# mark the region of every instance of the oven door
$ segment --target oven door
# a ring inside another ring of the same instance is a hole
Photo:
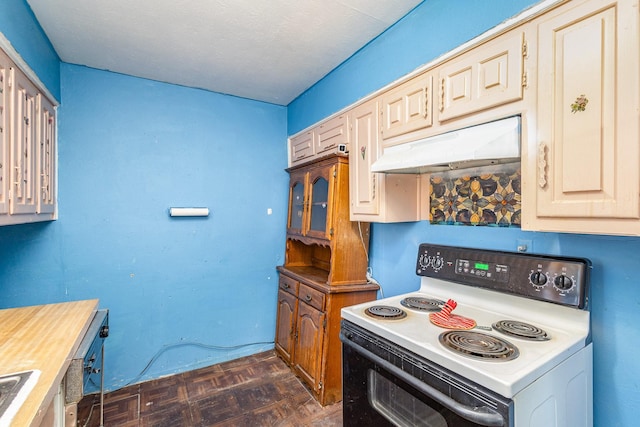
[[[427,427],[510,426],[513,418],[513,402],[472,383],[349,322],[343,320],[341,334],[343,345],[343,422],[345,426],[423,426]]]

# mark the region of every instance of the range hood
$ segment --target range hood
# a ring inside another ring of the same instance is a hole
[[[380,158],[374,162],[371,168],[371,172],[398,173],[426,173],[514,162],[520,161],[520,116],[515,116],[446,133],[412,142],[386,148]]]

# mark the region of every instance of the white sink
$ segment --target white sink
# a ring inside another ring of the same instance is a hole
[[[40,370],[31,370],[27,371],[12,373],[0,376],[0,427],[9,427],[12,420],[22,405],[37,382],[40,374]]]

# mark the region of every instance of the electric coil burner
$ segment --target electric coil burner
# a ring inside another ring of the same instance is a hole
[[[465,356],[483,360],[502,361],[508,361],[517,358],[519,354],[517,347],[505,340],[485,333],[469,331],[460,331],[456,330],[442,333],[439,337],[439,341],[446,348]]]
[[[391,306],[378,305],[366,308],[366,312],[369,316],[384,319],[391,320],[404,319],[407,315],[405,311],[400,308]]]
[[[444,301],[430,298],[418,297],[406,297],[399,302],[405,307],[422,311],[435,312],[441,310],[445,303]]]
[[[488,426],[517,427],[593,427],[593,353],[591,339],[588,287],[591,264],[587,259],[465,248],[421,243],[414,270],[420,281],[419,289],[409,293],[343,308],[340,335],[343,352],[343,423],[352,427],[391,426],[465,427]],[[435,314],[450,319],[466,319],[476,325],[470,329],[452,322],[432,322]]]
[[[540,341],[550,340],[550,338],[545,331],[538,327],[524,322],[511,320],[502,320],[492,324],[492,327],[496,330],[504,334],[514,337],[527,340]]]

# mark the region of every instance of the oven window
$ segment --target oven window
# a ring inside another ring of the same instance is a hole
[[[422,426],[427,427],[447,427],[448,425],[445,419],[440,413],[372,369],[368,369],[369,402],[371,406],[393,424],[400,427]]]

